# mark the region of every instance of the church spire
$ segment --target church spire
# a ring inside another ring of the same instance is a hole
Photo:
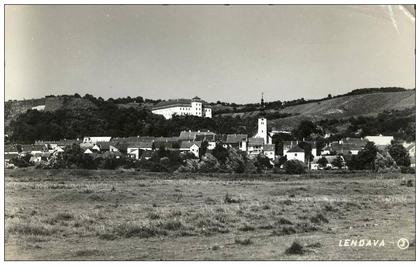
[[[265,113],[264,109],[265,111],[264,96],[264,92],[261,92],[261,100],[260,111],[260,115],[263,117],[265,117]]]
[[[264,108],[264,92],[261,92],[261,107]]]

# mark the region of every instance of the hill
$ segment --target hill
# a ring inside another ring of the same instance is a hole
[[[183,130],[211,130],[220,134],[235,133],[245,133],[251,136],[257,131],[257,119],[261,113],[259,104],[248,104],[242,105],[220,102],[213,104],[214,112],[214,118],[202,118],[191,116],[177,116],[167,121],[164,117],[152,113],[150,107],[160,100],[143,99],[143,97],[111,99],[106,100],[88,95],[81,97],[77,94],[70,96],[47,97],[41,100],[9,101],[5,104],[5,114],[6,120],[5,130],[9,140],[17,142],[32,142],[36,140],[50,140],[106,134],[113,137],[136,136],[174,136]],[[415,90],[377,89],[363,89],[343,95],[316,100],[308,100],[300,99],[289,101],[275,101],[266,103],[265,108],[266,117],[269,122],[269,128],[275,130],[292,130],[298,126],[302,120],[310,120],[322,126],[322,133],[338,133],[344,136],[354,136],[358,134],[393,134],[404,140],[413,140],[415,132]],[[45,105],[44,111],[26,110],[39,105]],[[352,118],[361,116],[373,118],[354,122]],[[385,111],[392,111],[391,114],[383,113]],[[392,120],[391,126],[387,124]]]
[[[275,129],[290,130],[297,126],[301,120],[306,120],[317,121],[323,119],[340,119],[361,116],[374,116],[386,110],[402,110],[415,107],[415,90],[407,90],[396,92],[382,92],[352,95],[345,95],[328,99],[296,105],[290,106],[280,109],[274,109],[266,110],[267,114],[279,113],[285,115],[290,115],[290,116],[269,120],[271,126]],[[223,113],[222,116],[238,116],[242,118],[247,117],[255,117],[260,112],[256,110],[254,111],[234,113]]]

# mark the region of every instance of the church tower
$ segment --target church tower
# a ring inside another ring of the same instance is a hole
[[[267,119],[263,117],[260,117],[258,120],[258,132],[256,136],[256,137],[263,138],[264,140],[264,144],[267,144]]]
[[[264,94],[262,91],[261,96],[260,115],[259,119],[258,120],[258,132],[256,137],[259,137],[264,139],[264,144],[267,144],[267,120],[265,117],[265,113],[264,108],[265,110],[264,98]]]

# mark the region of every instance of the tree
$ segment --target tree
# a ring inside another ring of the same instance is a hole
[[[374,162],[374,168],[375,172],[380,172],[396,170],[398,169],[398,167],[396,163],[389,153],[386,151],[378,151],[376,154],[376,156]]]
[[[310,143],[304,142],[299,142],[298,145],[301,148],[305,151],[305,160],[306,162],[311,161],[313,160],[312,149],[312,145]]]
[[[283,142],[286,141],[291,141],[296,139],[290,134],[286,133],[276,133],[278,134],[274,134],[272,138],[272,142],[275,146],[275,154],[278,155],[282,156],[284,155],[283,150]]]
[[[201,145],[199,149],[199,158],[201,159],[202,156],[205,155],[208,147],[208,143],[207,141],[203,141],[201,144]]]
[[[388,151],[391,156],[395,161],[398,166],[404,166],[409,167],[411,163],[409,154],[407,150],[399,143],[394,141],[392,141],[390,146],[388,147]]]
[[[356,156],[352,156],[350,160],[348,161],[348,165],[350,169],[363,170],[370,170],[374,171],[375,169],[375,165],[374,163],[378,150],[374,143],[372,142],[368,142],[365,146]]]
[[[285,162],[283,166],[287,174],[301,174],[305,173],[306,169],[306,165],[302,162],[298,160],[289,160]]]
[[[340,156],[336,157],[331,163],[334,167],[336,167],[340,169],[344,166],[344,162],[342,157]]]
[[[278,168],[282,166],[287,160],[287,156],[283,155],[285,156],[281,156],[277,161],[275,164],[275,167]]]
[[[229,154],[227,149],[223,147],[224,146],[220,143],[217,143],[215,148],[212,150],[211,154],[222,164],[224,164]]]
[[[301,121],[298,127],[294,130],[293,129],[293,134],[298,138],[302,140],[303,139],[310,137],[311,134],[320,134],[321,132],[316,125],[312,122],[308,120],[305,120]]]
[[[324,157],[320,158],[317,162],[317,163],[320,167],[325,168],[327,166],[328,162],[328,160]]]
[[[256,166],[257,170],[257,172],[262,172],[262,171],[267,169],[272,168],[272,166],[270,162],[270,159],[263,154],[261,153],[253,160],[255,160],[254,165]]]

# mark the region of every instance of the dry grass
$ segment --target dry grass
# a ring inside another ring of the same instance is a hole
[[[287,176],[287,180],[282,176],[175,175],[159,174],[140,175],[136,172],[100,171],[95,172],[75,171],[42,171],[20,170],[6,171],[6,207],[5,211],[6,227],[6,259],[143,259],[316,259],[413,259],[415,253],[412,247],[401,253],[394,250],[360,250],[356,252],[337,248],[338,240],[356,235],[394,240],[396,235],[414,240],[414,189],[400,184],[402,179],[414,181],[414,176],[393,174],[387,175],[364,175],[360,173],[343,177],[332,175],[312,178],[306,175],[301,177]],[[296,239],[303,248],[303,253],[291,245]]]

